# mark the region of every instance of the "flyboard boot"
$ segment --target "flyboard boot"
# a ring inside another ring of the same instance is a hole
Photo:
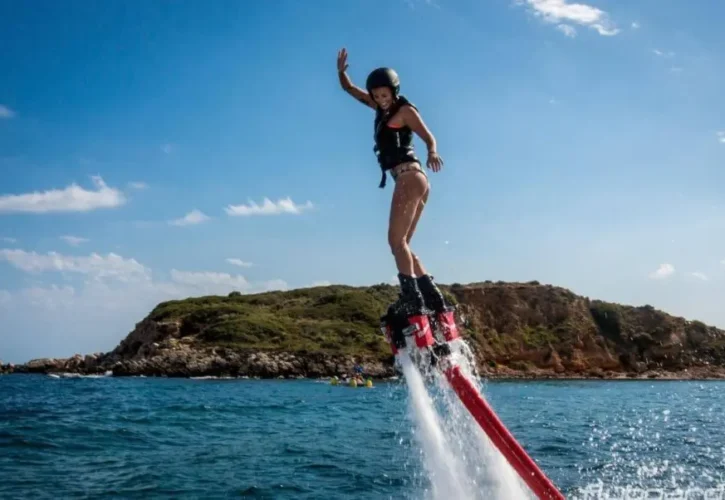
[[[414,277],[399,273],[398,277],[400,281],[401,290],[398,300],[389,306],[387,313],[381,319],[381,329],[391,346],[393,354],[397,355],[399,350],[407,348],[407,337],[412,337],[419,350],[428,352],[435,343],[430,324],[428,315],[432,312],[425,307],[425,302]]]
[[[440,341],[450,342],[460,337],[455,320],[455,312],[456,308],[448,303],[440,290],[435,283],[433,276],[427,274],[421,276],[416,279],[419,289],[423,297],[426,307],[431,310],[430,319],[434,332],[438,336]]]
[[[423,275],[417,278],[417,282],[423,296],[426,306],[433,311],[428,317],[437,343],[432,349],[435,355],[432,359],[433,365],[455,352],[464,355],[472,367],[476,365],[475,357],[467,343],[460,341],[460,335],[456,321],[455,313],[457,308],[449,303],[435,283],[432,275]]]

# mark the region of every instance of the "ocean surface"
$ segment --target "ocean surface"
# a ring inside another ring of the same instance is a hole
[[[40,375],[0,375],[0,498],[130,498],[417,499],[432,498],[431,479],[410,405],[410,393],[404,381],[379,382],[372,388],[333,387],[326,381],[292,380],[215,380],[132,378],[56,378]],[[536,462],[568,498],[725,498],[725,383],[692,381],[487,381],[480,386],[496,412]],[[481,460],[476,466],[482,475],[504,475],[498,462]],[[463,433],[463,450],[485,442],[471,433]],[[477,498],[493,498],[482,480]],[[442,418],[443,425],[458,426],[456,419]]]

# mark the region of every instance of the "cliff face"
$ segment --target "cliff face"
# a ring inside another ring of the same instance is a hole
[[[202,297],[161,303],[111,352],[61,360],[43,359],[13,369],[17,372],[67,371],[85,373],[112,372],[116,375],[314,377],[350,374],[356,361],[373,377],[394,375],[393,356],[378,329],[380,316],[397,294],[397,288],[385,284],[369,287],[332,286],[252,295],[233,293],[226,297]],[[725,331],[669,315],[649,306],[631,307],[591,300],[564,289],[536,283],[485,283],[442,287],[452,302],[457,303],[461,333],[474,350],[481,372],[490,377],[725,377]]]
[[[641,374],[656,376],[676,375],[681,377],[696,376],[720,377],[725,370],[725,332],[699,322],[671,316],[650,306],[632,307],[584,298],[564,289],[532,282],[528,284],[500,284],[486,283],[452,287],[451,291],[460,303],[459,309],[471,343],[475,346],[483,371],[492,374],[505,374],[512,371],[542,375],[553,374],[591,376],[596,377]]]

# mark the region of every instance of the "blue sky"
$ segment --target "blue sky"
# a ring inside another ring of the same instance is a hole
[[[349,50],[350,76],[359,86],[374,66],[393,66],[402,78],[402,92],[417,105],[436,138],[446,167],[431,177],[432,194],[412,246],[441,283],[533,279],[562,286],[582,295],[636,305],[647,304],[725,328],[725,186],[724,34],[717,20],[725,18],[723,2],[564,0],[399,0],[387,2],[276,2],[74,2],[71,7],[53,2],[1,3],[0,102],[0,358],[5,361],[111,350],[160,300],[201,294],[302,287],[320,283],[371,284],[391,281],[397,272],[385,238],[392,185],[378,190],[379,172],[372,150],[372,112],[339,90],[335,58],[341,46]]]

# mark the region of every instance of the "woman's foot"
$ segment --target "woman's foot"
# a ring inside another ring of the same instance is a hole
[[[425,306],[437,313],[445,311],[448,305],[442,293],[433,280],[434,280],[433,276],[425,274],[416,279],[417,284],[423,298]]]
[[[401,289],[398,300],[391,307],[398,313],[407,317],[420,314],[427,313],[423,296],[416,280],[413,276],[405,275],[398,272],[398,277]]]

